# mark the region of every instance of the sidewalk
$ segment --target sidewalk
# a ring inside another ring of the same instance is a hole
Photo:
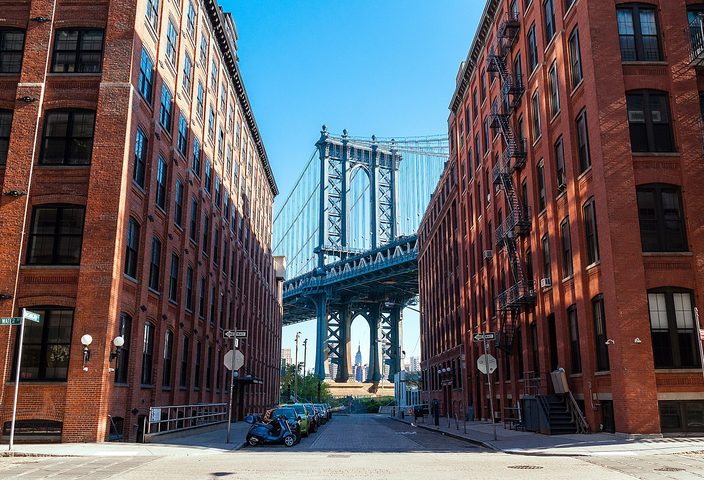
[[[232,443],[226,443],[226,428],[223,424],[222,429],[171,439],[160,440],[156,437],[153,443],[129,443],[117,442],[83,443],[27,444],[14,444],[14,454],[18,456],[159,456],[180,457],[216,454],[236,450],[242,447],[249,424],[242,422],[232,423],[231,437]],[[7,451],[9,445],[0,445],[0,456],[8,456],[13,454]]]
[[[549,436],[531,432],[516,431],[504,428],[502,424],[496,424],[497,440],[493,440],[493,427],[491,423],[478,421],[456,423],[452,419],[448,427],[448,418],[441,418],[439,427],[433,426],[431,417],[427,416],[417,424],[409,419],[391,418],[421,428],[472,442],[505,453],[529,455],[566,456],[631,456],[673,454],[697,451],[704,451],[704,438],[663,438],[631,439],[606,433],[560,435]]]

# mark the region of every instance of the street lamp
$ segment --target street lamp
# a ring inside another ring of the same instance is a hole
[[[307,382],[306,368],[307,350],[307,344],[308,340],[307,338],[302,342],[303,344],[304,349],[303,368],[303,378],[304,390],[305,390]]]
[[[299,369],[298,360],[298,344],[301,333],[300,331],[295,334],[295,359],[294,382],[294,395],[296,402],[298,399],[297,391],[298,375],[298,367]]]

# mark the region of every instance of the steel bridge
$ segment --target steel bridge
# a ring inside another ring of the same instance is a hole
[[[324,125],[315,151],[304,168],[291,192],[277,209],[274,221],[274,253],[287,256],[287,279],[283,286],[284,326],[310,320],[317,320],[315,373],[321,379],[326,377],[326,360],[330,360],[338,366],[335,381],[344,382],[349,379],[351,366],[350,329],[352,321],[359,316],[365,318],[370,328],[368,382],[379,382],[387,364],[389,379],[402,368],[402,314],[405,307],[416,302],[418,291],[417,264],[417,228],[448,157],[447,136],[388,138],[362,138],[349,136],[346,130],[339,136],[331,135]]]

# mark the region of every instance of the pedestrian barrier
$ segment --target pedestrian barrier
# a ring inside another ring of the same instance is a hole
[[[150,439],[156,436],[219,424],[227,421],[228,403],[204,403],[203,404],[175,405],[150,407],[149,412],[149,416],[145,419],[146,425],[145,427],[144,442],[149,443]]]

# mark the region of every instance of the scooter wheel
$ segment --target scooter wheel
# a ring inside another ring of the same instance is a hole
[[[252,436],[249,436],[247,439],[247,443],[251,446],[253,447],[258,445],[258,443],[259,443],[257,438]]]
[[[290,447],[294,446],[296,442],[295,441],[295,436],[291,435],[288,435],[284,437],[284,442],[285,446]]]

